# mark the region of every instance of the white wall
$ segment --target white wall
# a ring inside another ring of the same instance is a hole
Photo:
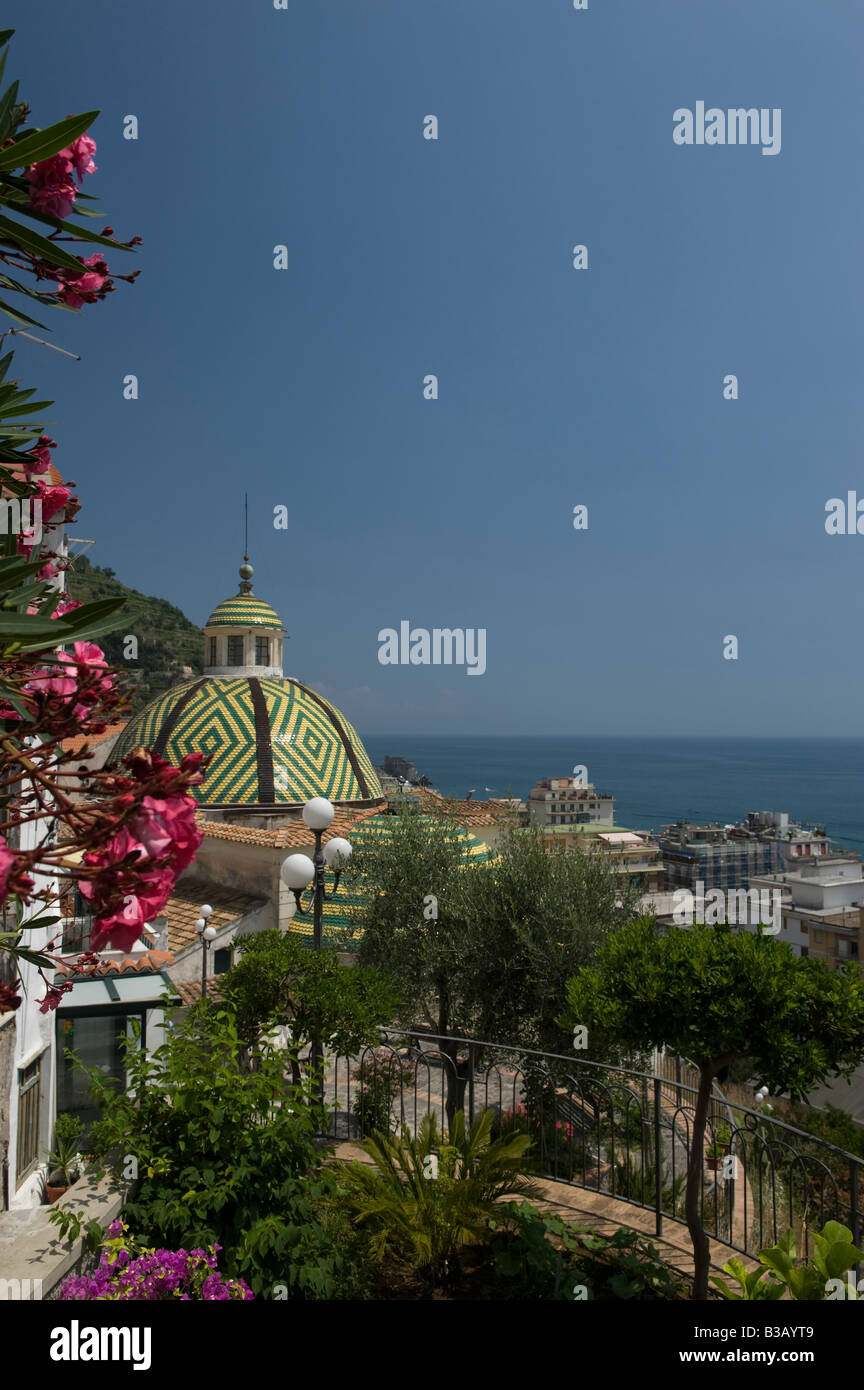
[[[45,1157],[52,1141],[56,1102],[55,1016],[53,1012],[41,1013],[37,1000],[45,997],[46,986],[34,965],[22,962],[20,968],[22,983],[22,1003],[17,1012],[17,1031],[10,1102],[9,1181],[11,1207],[38,1205],[42,1177],[38,1168],[17,1188],[19,1072],[38,1058],[42,1059],[39,1137],[40,1157]],[[36,951],[44,948],[58,930],[41,927],[24,931],[23,944]],[[21,849],[35,849],[43,823],[28,823],[21,827]],[[57,889],[57,879],[34,874],[37,887]],[[36,903],[24,910],[26,917],[34,916],[40,905]],[[48,979],[52,978],[53,970],[47,970]]]

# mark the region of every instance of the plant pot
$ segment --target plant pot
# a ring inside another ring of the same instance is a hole
[[[68,1186],[52,1186],[46,1184],[46,1193],[49,1203],[53,1204],[68,1190]]]

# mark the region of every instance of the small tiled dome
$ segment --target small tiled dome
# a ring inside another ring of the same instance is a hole
[[[284,626],[279,616],[271,606],[251,593],[239,593],[219,604],[207,620],[205,629],[216,626],[258,626],[282,630]]]

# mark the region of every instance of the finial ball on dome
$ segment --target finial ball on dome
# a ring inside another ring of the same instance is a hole
[[[254,574],[254,569],[246,560],[239,570],[239,574],[242,580],[251,580]]]

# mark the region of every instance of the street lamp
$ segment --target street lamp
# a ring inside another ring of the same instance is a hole
[[[353,853],[351,843],[342,837],[332,838],[322,850],[322,836],[333,820],[335,812],[331,803],[323,798],[315,798],[306,803],[302,813],[305,824],[313,831],[315,846],[313,857],[302,854],[290,855],[283,863],[281,870],[282,880],[293,892],[297,912],[302,916],[308,916],[310,903],[303,907],[302,894],[312,884],[313,943],[316,950],[322,947],[323,902],[335,898],[341,873]],[[325,889],[325,865],[334,873],[333,889],[328,893]]]
[[[341,837],[333,837],[322,850],[322,837],[335,816],[334,806],[324,798],[318,797],[306,802],[302,812],[303,820],[314,836],[315,847],[312,859],[303,854],[294,854],[285,858],[280,871],[282,880],[293,893],[297,914],[307,917],[311,906],[313,917],[313,948],[319,950],[322,946],[323,902],[332,900],[337,893],[341,873],[351,856],[352,848],[350,842]],[[323,1055],[320,1038],[313,1036],[311,1062],[313,1071],[318,1073],[318,1098],[323,1104]],[[334,876],[332,891],[325,891],[325,867],[329,867]],[[302,894],[312,884],[312,898],[303,905]]]
[[[212,906],[205,904],[199,908],[200,915],[195,924],[195,928],[202,940],[202,998],[206,998],[207,986],[207,952],[210,942],[216,937],[217,933],[213,927],[209,926],[207,920],[212,914],[213,910]]]

